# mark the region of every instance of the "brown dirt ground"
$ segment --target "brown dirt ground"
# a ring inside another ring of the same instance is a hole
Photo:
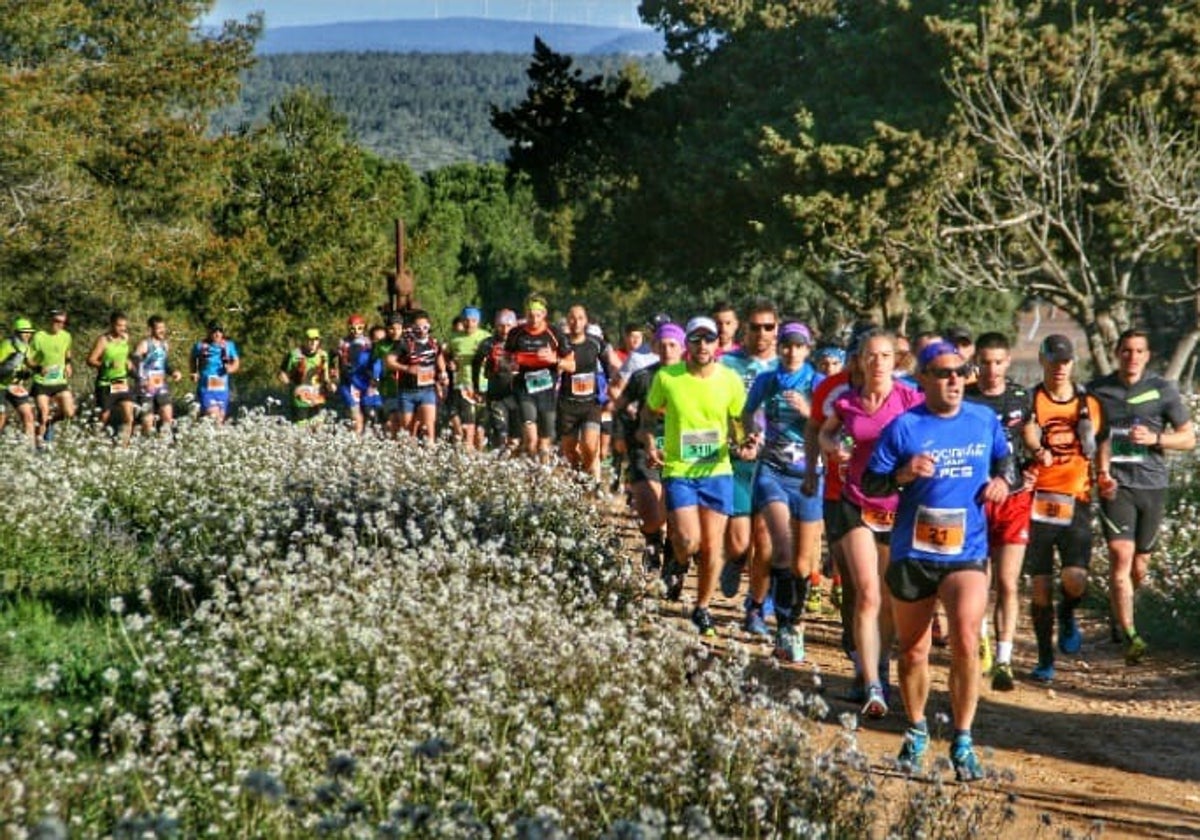
[[[1073,658],[1059,654],[1058,675],[1052,687],[1039,686],[1026,677],[1036,658],[1031,629],[1023,616],[1015,648],[1016,691],[995,693],[986,679],[973,732],[986,764],[1012,780],[981,787],[979,794],[1013,800],[1017,818],[999,832],[1004,836],[1042,837],[1167,838],[1200,837],[1200,661],[1153,651],[1139,666],[1125,666],[1119,646],[1110,642],[1106,620],[1083,614],[1084,647]],[[849,687],[852,670],[840,648],[840,624],[826,596],[826,610],[806,621],[807,662],[784,666],[775,664],[768,641],[757,642],[740,630],[741,598],[725,599],[718,594],[712,606],[719,625],[718,647],[734,639],[751,646],[757,660],[751,671],[766,686],[811,691],[818,685],[832,712],[817,727],[817,744],[832,744],[844,735],[838,716],[858,709],[839,698]],[[902,709],[895,707],[883,721],[866,721],[858,731],[858,743],[884,777],[894,776],[887,763],[897,752],[905,723]],[[946,684],[948,651],[934,649],[929,719],[950,711]],[[686,617],[695,593],[692,577],[680,604],[661,603],[663,617],[685,633],[695,632]],[[881,784],[883,797],[908,796],[906,784]],[[935,732],[934,755],[949,747]],[[631,542],[637,541],[636,529],[628,525]]]

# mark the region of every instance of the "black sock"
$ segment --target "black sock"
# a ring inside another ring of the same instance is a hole
[[[1064,589],[1060,589],[1061,601],[1061,608],[1064,614],[1069,615],[1073,615],[1074,611],[1082,601],[1082,597],[1073,597],[1068,595]]]
[[[1034,627],[1037,643],[1039,663],[1050,663],[1054,659],[1052,638],[1054,627],[1054,611],[1052,606],[1033,604],[1031,609],[1032,621]]]
[[[778,569],[772,568],[770,574],[772,584],[774,592],[776,620],[780,626],[786,626],[792,623],[798,612],[796,608],[797,588],[796,578],[790,569]]]

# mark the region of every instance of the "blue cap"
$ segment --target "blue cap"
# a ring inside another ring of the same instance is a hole
[[[934,359],[943,355],[953,355],[962,358],[958,346],[948,341],[942,340],[931,343],[922,349],[918,357],[918,370],[924,372]]]
[[[472,319],[477,321],[481,320],[482,316],[481,310],[479,308],[472,306],[467,306],[461,311],[461,316],[468,319]]]
[[[846,353],[842,348],[832,345],[824,345],[817,348],[814,353],[814,358],[819,361],[824,358],[833,358],[844,364],[846,357]]]

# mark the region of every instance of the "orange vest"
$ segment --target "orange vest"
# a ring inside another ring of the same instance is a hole
[[[1079,500],[1089,501],[1091,488],[1090,459],[1083,454],[1077,429],[1085,399],[1087,415],[1093,426],[1094,434],[1098,437],[1101,429],[1102,413],[1100,404],[1094,396],[1076,394],[1065,402],[1056,402],[1041,385],[1034,388],[1033,419],[1042,429],[1041,447],[1051,452],[1054,461],[1051,465],[1038,467],[1035,489],[1071,495]]]

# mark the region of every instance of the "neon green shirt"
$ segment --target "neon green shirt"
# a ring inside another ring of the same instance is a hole
[[[660,368],[656,374],[645,403],[653,411],[665,411],[665,425],[663,478],[700,478],[732,474],[729,450],[728,432],[730,421],[740,417],[747,396],[741,378],[731,369],[718,363],[708,377],[700,377],[688,372],[685,361]]]
[[[456,366],[454,385],[456,390],[470,389],[471,384],[471,366],[476,351],[480,344],[489,337],[490,333],[483,329],[476,329],[472,334],[456,333],[448,339],[447,344]],[[481,371],[480,382],[481,390],[486,394],[486,378]]]
[[[57,333],[37,331],[30,342],[30,365],[40,369],[34,375],[33,380],[36,384],[47,385],[57,385],[66,384],[66,365],[72,343],[72,337],[68,331],[64,330]]]
[[[115,382],[123,382],[129,375],[129,369],[128,362],[130,354],[130,346],[127,338],[114,338],[108,335],[101,357],[101,363],[97,375],[98,383],[103,386],[110,386]]]

